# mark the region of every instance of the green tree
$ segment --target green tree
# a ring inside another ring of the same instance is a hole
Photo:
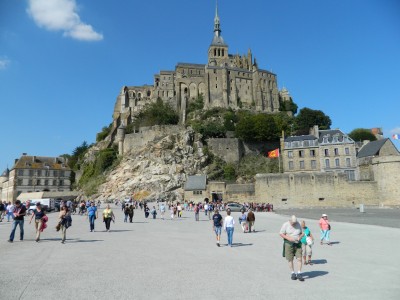
[[[296,103],[295,104],[291,98],[290,100],[286,101],[284,101],[280,100],[279,103],[280,105],[279,110],[283,112],[289,111],[293,113],[294,116],[296,114],[298,109],[298,105]]]
[[[375,135],[373,134],[372,134],[371,130],[362,128],[356,128],[349,133],[349,137],[353,139],[355,141],[365,141],[363,140],[375,141],[376,139]]]
[[[224,179],[230,181],[232,181],[236,179],[236,169],[234,165],[232,164],[226,164],[223,169],[224,171]]]
[[[159,97],[156,102],[147,105],[138,115],[134,122],[136,126],[143,126],[164,125],[173,125],[178,124],[179,120],[179,115],[168,103],[164,103]]]
[[[255,134],[254,139],[257,141],[268,141],[275,140],[279,138],[279,134],[278,129],[276,125],[274,117],[272,115],[262,114],[258,114],[252,117],[254,125],[254,132]]]
[[[103,127],[101,132],[97,133],[96,137],[96,141],[98,142],[103,140],[110,134],[112,127],[112,122],[109,126],[105,126]]]
[[[239,120],[236,126],[235,133],[237,137],[242,139],[246,141],[254,141],[255,139],[255,128],[252,116],[248,113],[243,113],[239,118]]]
[[[295,119],[295,127],[297,135],[304,134],[309,134],[309,129],[315,125],[318,125],[320,129],[325,130],[330,128],[332,122],[329,116],[325,115],[322,111],[318,110],[313,110],[309,108],[302,108],[298,114]]]
[[[203,96],[201,93],[194,101],[189,101],[187,111],[188,115],[189,113],[194,111],[203,109],[204,105],[204,101]]]

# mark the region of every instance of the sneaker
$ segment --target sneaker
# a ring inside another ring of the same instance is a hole
[[[299,281],[304,281],[304,278],[303,278],[301,273],[298,273],[296,276]]]
[[[291,279],[294,280],[298,279],[297,278],[295,273],[292,273],[291,275]]]
[[[13,240],[8,240],[9,243],[13,243]]]

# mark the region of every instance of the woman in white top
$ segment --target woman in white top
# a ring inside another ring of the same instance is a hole
[[[227,233],[228,241],[228,246],[232,247],[232,241],[234,229],[234,224],[235,226],[234,218],[229,214],[231,214],[231,210],[229,209],[227,209],[227,215],[224,220],[224,226],[223,224],[224,229]]]

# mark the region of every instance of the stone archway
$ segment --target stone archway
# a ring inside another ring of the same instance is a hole
[[[197,85],[195,83],[191,83],[189,86],[189,98],[192,99],[196,99],[198,95]]]

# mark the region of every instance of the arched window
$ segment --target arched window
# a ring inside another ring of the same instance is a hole
[[[214,56],[218,55],[217,54],[217,51],[214,47]]]
[[[224,56],[224,49],[222,49],[222,56]]]

